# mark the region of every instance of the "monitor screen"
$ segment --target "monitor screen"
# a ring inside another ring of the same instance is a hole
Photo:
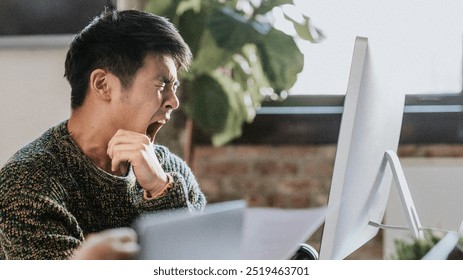
[[[400,85],[395,82],[400,71],[396,71],[399,66],[388,56],[383,56],[388,47],[379,41],[374,42],[369,38],[357,37],[355,41],[342,118],[328,203],[328,211],[324,226],[320,254],[320,259],[344,259],[376,235],[379,229],[370,225],[370,222],[381,224],[389,195],[392,177],[391,168],[384,168],[384,153],[389,150],[396,151],[398,146],[402,122],[405,96],[401,89]]]

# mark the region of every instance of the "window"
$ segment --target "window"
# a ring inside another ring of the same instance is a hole
[[[384,1],[372,0],[357,0],[353,1],[333,0],[296,0],[295,4],[299,7],[299,12],[311,18],[311,22],[318,28],[322,30],[326,38],[320,44],[314,44],[303,42],[299,45],[305,54],[305,67],[291,93],[296,94],[345,94],[354,40],[357,35],[371,38],[371,43],[378,44],[386,49],[379,56],[385,59],[395,59],[407,73],[402,82],[407,94],[443,94],[460,92],[462,83],[462,72],[463,2],[459,1],[444,1],[432,0],[428,1],[412,0],[405,1],[397,0]],[[290,29],[289,25],[280,27]]]

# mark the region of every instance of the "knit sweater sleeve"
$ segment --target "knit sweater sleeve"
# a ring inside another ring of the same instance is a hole
[[[184,161],[176,155],[172,153],[164,146],[153,146],[165,172],[171,175],[173,179],[173,183],[172,187],[168,188],[163,195],[155,199],[143,202],[142,207],[146,211],[154,211],[181,208],[187,208],[191,211],[200,211],[206,206],[206,199],[200,188],[198,183],[192,171]]]
[[[43,188],[37,188],[36,183],[31,184],[23,180],[17,179],[16,182],[9,184],[4,182],[0,199],[0,208],[2,212],[0,216],[0,243],[2,247],[0,251],[0,259],[66,259],[70,257],[75,249],[80,245],[83,239],[83,235],[78,226],[77,222],[74,218],[66,209],[61,201],[59,191],[53,180],[48,180],[39,186],[48,186],[53,192],[43,192]]]

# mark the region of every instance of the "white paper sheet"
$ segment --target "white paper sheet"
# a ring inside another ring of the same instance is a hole
[[[289,259],[299,247],[301,243],[306,241],[324,222],[326,212],[326,208],[292,209],[264,208],[248,208],[243,201],[232,201],[208,205],[204,212],[193,215],[187,212],[183,211],[166,215],[152,214],[144,217],[137,221],[136,225],[141,247],[140,259],[227,259],[282,260]]]
[[[268,260],[282,260],[289,259],[295,251],[299,248],[299,244],[307,241],[316,230],[323,224],[326,213],[326,207],[320,208],[298,209],[256,208],[250,208],[246,209],[241,252],[242,259]]]

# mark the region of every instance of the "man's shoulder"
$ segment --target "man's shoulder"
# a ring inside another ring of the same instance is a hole
[[[167,147],[163,145],[157,144],[153,144],[153,147],[156,154],[160,160],[165,160],[170,157],[173,157],[180,158],[178,155],[173,152]]]
[[[156,152],[162,154],[169,154],[170,152],[170,150],[165,146],[158,144],[154,144],[152,145],[155,151]]]
[[[11,163],[22,162],[26,163],[32,161],[40,160],[51,148],[55,141],[54,141],[52,133],[52,129],[49,129],[40,136],[20,149],[11,157],[7,163],[7,165]]]
[[[17,151],[6,163],[0,170],[0,174],[3,176],[8,176],[19,175],[27,172],[28,174],[32,170],[36,172],[38,171],[49,162],[53,161],[56,157],[54,154],[55,147],[58,142],[54,134],[58,125],[47,130],[39,137]]]
[[[173,166],[171,165],[178,166],[183,166],[187,165],[187,164],[184,159],[183,159],[178,155],[171,151],[166,146],[155,144],[154,147],[155,152],[160,163],[164,166]]]

